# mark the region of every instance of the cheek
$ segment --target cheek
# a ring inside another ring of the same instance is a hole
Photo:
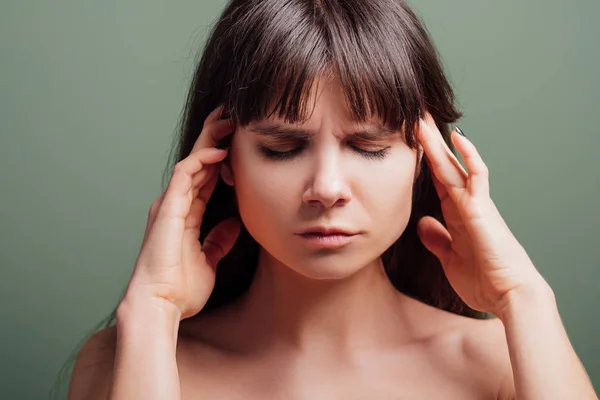
[[[395,157],[386,162],[361,180],[363,182],[359,191],[361,202],[369,214],[373,226],[377,226],[380,232],[395,230],[395,226],[403,230],[409,220],[412,204],[412,194],[414,179],[416,159],[409,154],[405,154],[400,157]]]
[[[249,149],[245,149],[241,156],[232,158],[232,168],[234,176],[235,189],[240,213],[249,231],[254,227],[274,228],[279,223],[286,223],[286,220],[295,215],[294,209],[298,203],[298,180],[290,179],[289,171],[283,168],[278,168],[252,154]]]

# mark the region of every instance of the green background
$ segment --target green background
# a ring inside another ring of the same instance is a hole
[[[148,207],[161,190],[161,180],[196,56],[224,1],[105,0],[101,1],[2,1],[0,8],[0,262],[1,268],[0,397],[8,399],[44,399],[67,355],[115,307],[130,276],[142,238]],[[600,259],[599,226],[600,168],[597,163],[600,146],[600,101],[599,0],[558,0],[454,1],[412,0],[412,4],[425,21],[439,49],[465,115],[460,125],[479,149],[490,170],[492,197],[513,231],[555,291],[568,335],[598,389],[600,385],[600,315]]]

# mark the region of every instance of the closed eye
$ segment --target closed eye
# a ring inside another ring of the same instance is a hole
[[[266,146],[259,146],[259,149],[263,155],[265,157],[270,160],[283,160],[290,159],[298,155],[303,151],[306,146],[299,146],[290,150],[280,151],[281,150],[276,150]]]
[[[279,150],[260,145],[259,149],[266,158],[270,160],[282,160],[291,159],[299,155],[306,147],[306,145],[296,147],[289,150]],[[350,146],[356,153],[368,159],[376,160],[380,160],[386,157],[391,146],[376,150],[366,150],[356,146]]]
[[[377,150],[373,151],[368,151],[355,146],[351,146],[356,152],[369,159],[383,159],[388,154],[390,147],[390,146]]]

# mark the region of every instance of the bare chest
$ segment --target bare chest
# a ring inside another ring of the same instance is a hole
[[[246,358],[224,357],[206,353],[198,358],[190,354],[178,356],[178,361],[183,400],[208,399],[223,399],[232,400],[243,399],[312,400],[343,399],[347,400],[360,399],[448,400],[495,399],[493,387],[479,372],[472,369],[469,365],[453,360],[414,354],[365,357],[346,367],[342,367],[318,360],[303,360],[267,357]]]

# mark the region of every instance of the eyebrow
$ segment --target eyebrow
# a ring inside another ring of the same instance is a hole
[[[312,130],[296,127],[287,126],[275,123],[259,123],[247,129],[249,130],[263,136],[276,136],[283,139],[308,139],[318,133]],[[347,135],[350,137],[367,140],[380,140],[398,133],[399,132],[389,129],[388,127],[382,126],[368,125],[370,126],[363,127]]]

